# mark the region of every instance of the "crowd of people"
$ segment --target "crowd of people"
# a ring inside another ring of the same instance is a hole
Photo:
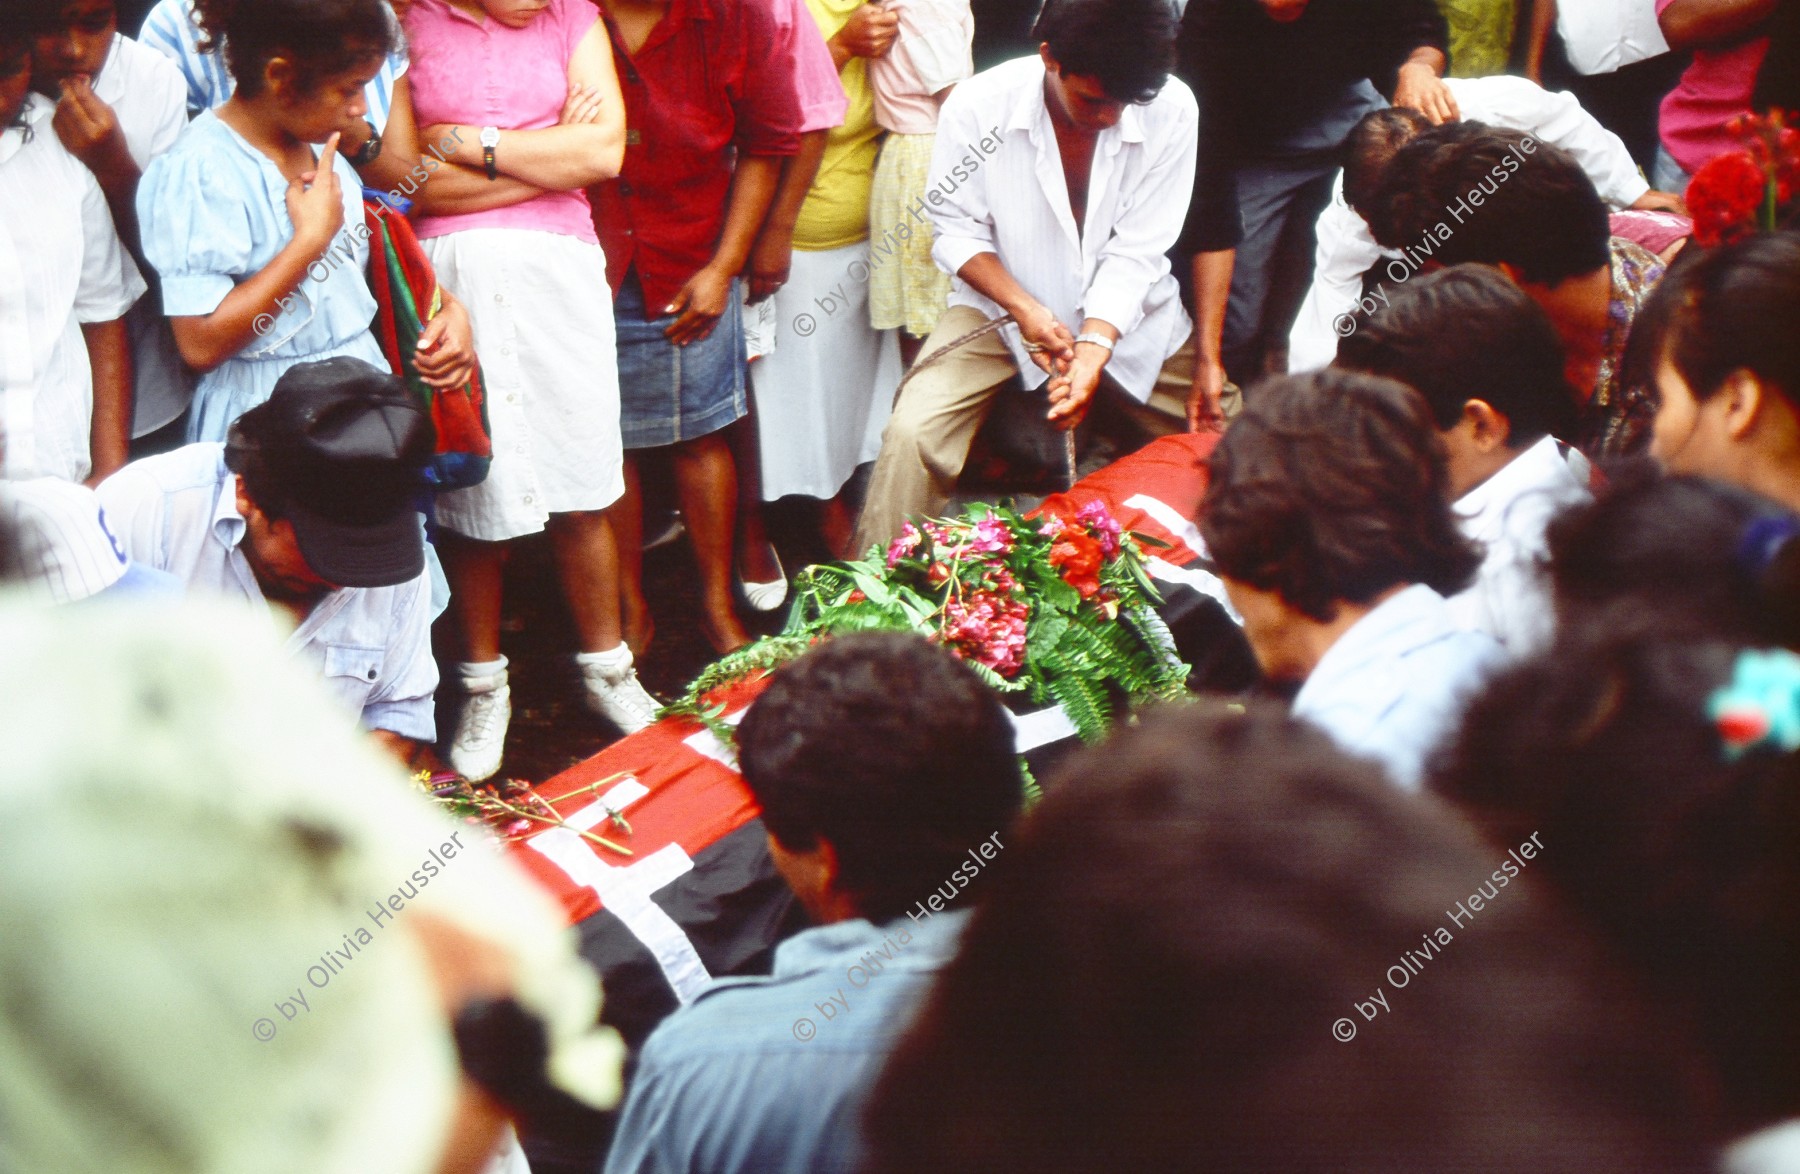
[[[1773,0],[955,0],[161,0],[0,0],[0,572],[8,702],[0,708],[0,1171],[465,1172],[1192,1170],[1800,1171],[1800,260],[1800,4]],[[823,548],[854,558],[955,501],[984,422],[1053,435],[1108,427],[1100,407],[1158,432],[1217,432],[1189,542],[1222,586],[1220,625],[1261,670],[1252,696],[1202,695],[1135,717],[1028,793],[1006,708],[967,664],[911,634],[839,635],[777,672],[737,727],[736,763],[760,810],[770,860],[810,921],[755,972],[717,979],[631,1050],[599,1022],[599,987],[541,893],[408,790],[394,764],[484,780],[502,770],[511,715],[505,568],[522,539],[548,534],[586,705],[625,735],[658,720],[635,666],[657,652],[643,553],[667,524],[651,489],[666,484],[694,565],[700,633],[722,655],[790,594],[763,507],[808,498]]]

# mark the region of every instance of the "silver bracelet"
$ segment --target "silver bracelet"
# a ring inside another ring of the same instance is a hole
[[[1101,347],[1111,353],[1114,349],[1114,341],[1102,333],[1098,332],[1085,332],[1076,336],[1074,342],[1079,343],[1090,343]]]

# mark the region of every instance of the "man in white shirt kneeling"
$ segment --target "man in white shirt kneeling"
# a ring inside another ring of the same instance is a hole
[[[331,692],[389,749],[409,764],[435,737],[434,693],[439,679],[430,646],[430,593],[416,500],[424,484],[422,470],[436,448],[434,430],[422,407],[392,375],[356,358],[341,357],[296,365],[279,379],[269,400],[247,412],[232,425],[228,442],[195,444],[132,463],[99,486],[100,501],[129,559],[178,576],[192,593],[222,596],[262,606],[294,627],[287,650],[317,667]]]
[[[888,422],[854,542],[857,553],[892,539],[910,514],[941,512],[962,469],[969,446],[1002,383],[1017,372],[1030,391],[1047,383],[1050,421],[1064,429],[1080,422],[1104,374],[1142,403],[1161,382],[1183,403],[1193,387],[1192,327],[1165,254],[1178,237],[1193,184],[1198,116],[1195,98],[1184,84],[1168,77],[1175,60],[1176,10],[1164,0],[1051,0],[1034,31],[1040,55],[1007,62],[958,85],[942,108],[925,200],[935,235],[933,258],[955,278],[949,302]],[[1015,324],[973,340],[933,362],[934,351],[1008,313]]]
[[[1560,439],[1573,434],[1577,419],[1576,395],[1563,378],[1564,354],[1553,326],[1535,302],[1495,268],[1467,263],[1419,277],[1396,291],[1389,305],[1341,342],[1337,366],[1398,379],[1419,391],[1428,402],[1447,451],[1449,484],[1459,528],[1485,550],[1475,583],[1448,601],[1460,626],[1488,632],[1514,656],[1525,656],[1547,644],[1554,630],[1553,604],[1544,565],[1548,555],[1544,531],[1558,511],[1590,499],[1588,461]]]

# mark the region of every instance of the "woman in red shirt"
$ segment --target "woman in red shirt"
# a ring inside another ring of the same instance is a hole
[[[627,491],[612,510],[621,550],[622,603],[628,643],[641,652],[653,628],[641,581],[641,511],[637,451],[667,448],[701,579],[702,620],[708,640],[722,653],[747,642],[732,602],[732,557],[737,479],[731,451],[721,430],[746,413],[742,294],[738,281],[779,179],[783,159],[798,149],[800,117],[792,73],[792,52],[765,7],[752,0],[603,0],[603,11],[618,64],[627,118],[625,161],[618,179],[591,189],[595,224],[607,257],[618,341]]]

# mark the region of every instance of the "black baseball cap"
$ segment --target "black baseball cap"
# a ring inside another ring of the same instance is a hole
[[[377,587],[401,584],[419,576],[424,566],[423,537],[415,502],[424,484],[422,471],[436,449],[435,429],[421,404],[393,374],[350,356],[294,365],[279,378],[268,401],[246,412],[230,427],[225,462],[234,472],[257,471],[246,488],[261,509],[292,522],[301,552],[311,570],[324,580],[344,587]]]

